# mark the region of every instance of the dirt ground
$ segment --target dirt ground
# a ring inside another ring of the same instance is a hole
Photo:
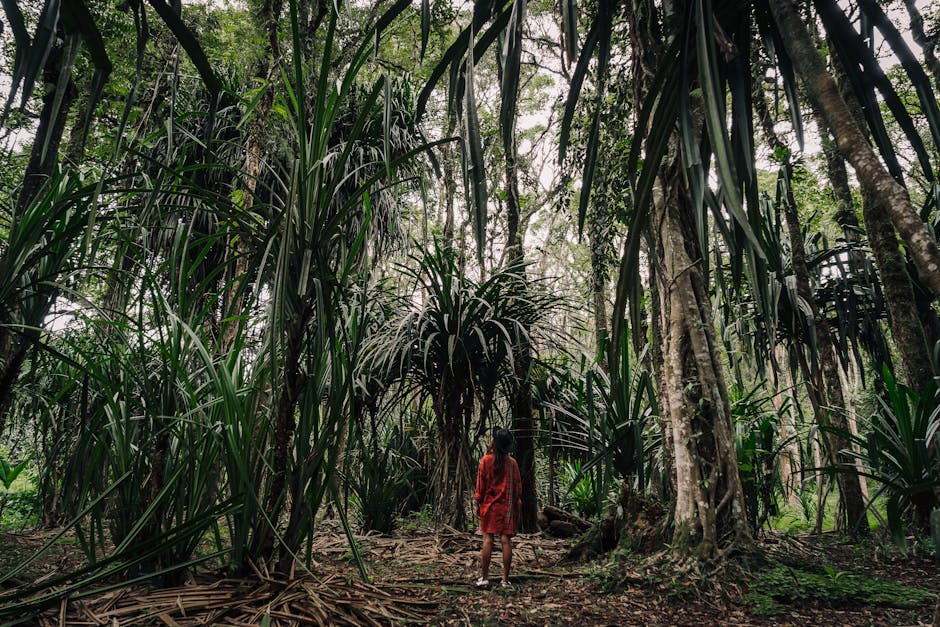
[[[646,567],[640,559],[574,564],[563,563],[569,542],[535,535],[516,537],[514,545],[513,587],[507,590],[495,586],[481,590],[474,586],[479,567],[480,535],[447,529],[405,528],[390,536],[368,535],[358,537],[371,582],[363,584],[345,538],[337,529],[325,528],[312,547],[313,566],[309,572],[297,569],[292,578],[278,577],[258,569],[251,578],[231,579],[209,571],[190,576],[183,586],[172,588],[121,588],[57,604],[39,616],[5,614],[0,622],[24,618],[23,624],[54,625],[171,625],[376,625],[409,623],[444,625],[933,625],[938,607],[934,599],[903,608],[870,599],[837,602],[815,599],[782,602],[772,616],[765,615],[747,595],[752,581],[746,570],[712,579],[662,566]],[[924,555],[911,558],[875,542],[861,547],[843,543],[837,535],[818,536],[769,536],[762,538],[760,554],[798,568],[827,572],[834,582],[846,573],[877,577],[936,594],[940,589],[940,564]],[[38,535],[3,536],[0,546],[0,566],[4,571],[42,541]],[[38,564],[28,575],[33,579],[68,569],[74,557],[64,548]],[[0,610],[22,599],[8,585],[0,597]],[[494,554],[491,581],[499,580],[499,554]]]

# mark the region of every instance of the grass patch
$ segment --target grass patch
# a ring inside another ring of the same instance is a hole
[[[40,507],[38,492],[32,480],[25,473],[18,476],[6,490],[0,485],[0,532],[19,532],[28,527],[35,526],[38,522]]]
[[[777,565],[759,574],[751,583],[746,598],[755,614],[762,616],[774,616],[782,613],[781,603],[808,602],[812,601],[833,605],[843,605],[847,604],[894,607],[908,609],[916,608],[933,601],[935,597],[934,593],[888,581],[848,572],[838,572],[828,567],[821,573],[815,573],[782,565]]]
[[[767,525],[770,529],[793,534],[809,532],[813,531],[815,527],[816,503],[815,497],[811,492],[806,495],[806,509],[798,505],[781,503],[778,514],[769,520]],[[838,495],[833,492],[827,498],[823,506],[823,514],[822,531],[835,530],[835,514],[838,510],[839,504]],[[881,518],[869,510],[867,516],[869,527],[873,530],[881,528],[881,520],[886,520],[886,503],[884,498],[880,498],[875,501],[874,506]],[[874,490],[876,486],[869,479],[869,491]]]

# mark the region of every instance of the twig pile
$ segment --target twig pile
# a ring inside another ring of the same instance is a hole
[[[204,625],[257,626],[269,615],[271,626],[330,625],[350,626],[369,625],[385,625],[395,622],[412,621],[424,622],[433,617],[438,605],[436,601],[420,599],[411,591],[396,587],[366,584],[334,575],[320,581],[305,575],[290,580],[271,577],[244,579],[221,579],[166,589],[122,589],[85,601],[73,602],[45,615],[40,624],[44,627],[56,625],[82,626],[139,625],[160,625],[184,627]]]

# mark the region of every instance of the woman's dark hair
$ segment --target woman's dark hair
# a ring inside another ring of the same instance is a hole
[[[513,437],[510,431],[506,429],[495,429],[493,435],[494,447],[500,454],[505,455],[511,451],[513,443]]]
[[[494,472],[494,476],[502,477],[505,458],[512,449],[513,437],[510,431],[505,429],[493,429]]]

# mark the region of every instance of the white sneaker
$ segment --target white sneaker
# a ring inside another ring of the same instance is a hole
[[[475,585],[479,588],[488,587],[489,583],[488,579],[485,579],[481,577],[479,578],[478,578]]]
[[[508,580],[505,580],[501,581],[501,587],[504,588],[511,588],[513,587],[510,581]]]

